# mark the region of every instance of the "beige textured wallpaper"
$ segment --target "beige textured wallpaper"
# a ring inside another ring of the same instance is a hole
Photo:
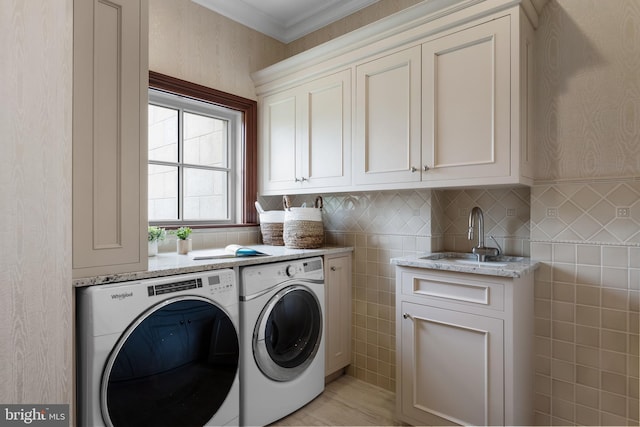
[[[278,41],[241,25],[188,0],[149,0],[149,69],[154,71],[244,97],[250,99],[256,99],[253,82],[250,77],[250,73],[284,59],[285,45]]]
[[[640,170],[640,1],[622,0],[551,0],[545,8],[536,36],[538,42],[536,58],[538,84],[536,116],[537,144],[536,158],[537,164],[536,178],[545,180],[604,177],[637,176]]]
[[[289,57],[302,52],[337,37],[364,26],[399,11],[421,2],[421,0],[381,0],[349,16],[305,36],[286,45],[286,56]]]
[[[640,306],[640,124],[640,4],[637,0],[551,0],[543,11],[537,33],[536,61],[538,81],[536,85],[537,183],[531,190],[531,256],[542,264],[536,272],[535,295],[535,408],[537,425],[639,425]]]
[[[0,116],[0,239],[3,243],[0,247],[0,402],[32,404],[39,403],[71,403],[73,387],[71,253],[71,204],[72,0],[4,0],[0,9],[0,97],[2,104]]]

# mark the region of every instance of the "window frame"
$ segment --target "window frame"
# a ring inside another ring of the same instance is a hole
[[[149,70],[149,88],[210,103],[235,110],[241,113],[241,131],[240,140],[241,146],[238,151],[240,159],[242,182],[239,187],[239,211],[240,223],[222,224],[210,224],[198,223],[193,225],[185,222],[183,226],[189,226],[193,228],[223,228],[249,226],[257,225],[257,213],[253,207],[257,196],[257,102],[252,100],[207,87]]]

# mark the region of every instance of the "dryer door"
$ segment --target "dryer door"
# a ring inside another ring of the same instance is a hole
[[[107,425],[119,426],[175,426],[179,425],[200,426],[205,424],[215,415],[227,396],[236,376],[239,360],[238,335],[232,321],[225,311],[210,300],[194,296],[169,299],[147,311],[123,334],[109,358],[102,378],[101,401],[103,416]]]
[[[322,327],[323,323],[321,307],[317,297],[308,287],[301,285],[293,285],[285,288],[272,297],[266,305],[259,318],[253,336],[253,345],[254,357],[259,368],[265,375],[274,380],[281,381],[289,381],[299,376],[312,362],[317,353],[322,337]]]

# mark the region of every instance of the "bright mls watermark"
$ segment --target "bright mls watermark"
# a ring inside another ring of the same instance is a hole
[[[16,404],[0,405],[0,427],[30,426],[45,427],[69,427],[69,404],[54,404],[50,405],[36,404],[30,405]]]

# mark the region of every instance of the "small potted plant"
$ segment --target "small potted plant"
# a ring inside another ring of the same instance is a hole
[[[148,226],[148,257],[156,256],[158,252],[158,242],[164,240],[166,235],[165,229],[160,227],[154,226]]]
[[[193,230],[189,227],[181,227],[171,233],[175,234],[177,238],[177,252],[180,254],[188,254],[188,252],[192,250],[192,241],[189,237]]]

